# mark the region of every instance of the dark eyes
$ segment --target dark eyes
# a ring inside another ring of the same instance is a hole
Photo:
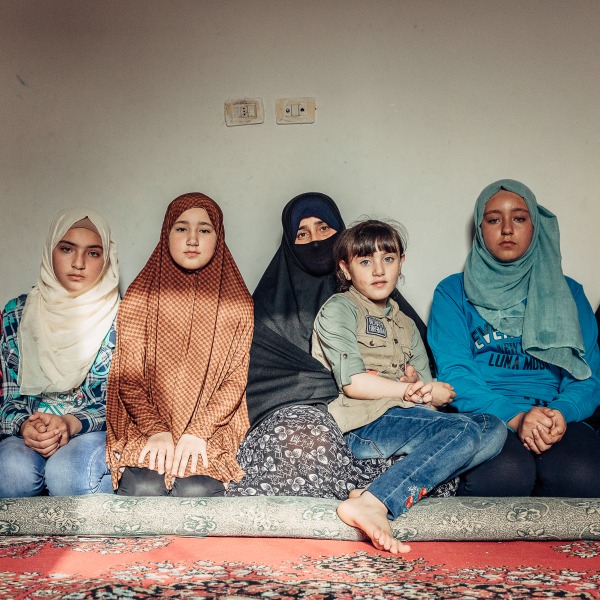
[[[174,228],[174,231],[178,233],[184,233],[188,231],[187,227],[182,226],[178,226]],[[209,234],[212,233],[212,229],[201,229],[200,228],[199,233],[205,234]]]
[[[486,219],[486,223],[490,224],[491,225],[497,224],[501,222],[501,218],[497,217],[493,217],[493,218]],[[528,217],[522,216],[516,216],[512,218],[514,219],[513,220],[518,223],[523,223],[528,221]]]
[[[66,245],[64,246],[59,246],[58,248],[61,253],[63,253],[68,254],[73,252],[75,250],[70,246]],[[102,252],[98,250],[91,250],[87,253],[90,257],[94,258],[98,258],[102,257]]]

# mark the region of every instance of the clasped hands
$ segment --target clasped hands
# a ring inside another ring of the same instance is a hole
[[[560,411],[546,407],[533,407],[526,412],[520,413],[508,422],[508,426],[514,430],[527,449],[536,454],[540,454],[549,449],[552,445],[561,440],[566,431],[567,425],[563,415]]]
[[[426,383],[418,379],[416,371],[412,365],[407,365],[406,370],[406,374],[399,381],[411,384],[406,389],[403,400],[419,404],[431,405],[437,407],[443,406],[451,402],[455,398],[456,394],[453,387],[447,383],[438,381]]]
[[[35,451],[43,457],[47,459],[52,455],[61,447],[66,445],[71,437],[75,435],[81,431],[82,425],[78,418],[72,415],[58,415],[47,413],[35,412],[20,426],[20,434],[23,438],[25,445]]]
[[[191,459],[190,471],[196,474],[199,460],[201,457],[204,468],[208,467],[207,447],[206,440],[190,434],[183,434],[175,447],[171,432],[161,432],[150,436],[140,454],[138,461],[140,466],[144,463],[146,456],[149,456],[149,468],[156,471],[160,474],[167,472],[171,475],[180,478],[184,477],[187,464]]]

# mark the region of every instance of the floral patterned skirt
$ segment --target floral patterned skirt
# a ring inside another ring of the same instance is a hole
[[[307,496],[345,500],[351,490],[367,486],[390,467],[395,459],[377,459],[359,460],[352,455],[337,424],[329,414],[312,406],[295,405],[285,407],[273,413],[251,431],[241,444],[238,454],[238,462],[246,474],[239,483],[232,482],[228,487],[227,496],[269,495],[274,496]],[[430,495],[450,496],[455,494],[456,483],[452,481],[435,488]]]

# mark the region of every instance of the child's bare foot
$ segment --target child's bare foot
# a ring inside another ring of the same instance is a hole
[[[352,497],[344,501],[338,506],[337,513],[341,520],[348,525],[362,529],[369,537],[376,549],[388,551],[393,554],[410,552],[410,546],[402,543],[394,537],[387,515],[387,508],[382,502],[369,492],[366,492],[357,497]]]
[[[349,498],[355,498],[360,497],[363,493],[365,491],[369,488],[366,486],[362,488],[356,488],[350,491],[349,494]]]

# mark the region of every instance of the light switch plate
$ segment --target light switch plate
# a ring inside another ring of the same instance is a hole
[[[227,126],[239,126],[244,125],[259,124],[264,122],[264,110],[262,98],[241,98],[239,99],[227,100],[225,103],[225,121]]]

